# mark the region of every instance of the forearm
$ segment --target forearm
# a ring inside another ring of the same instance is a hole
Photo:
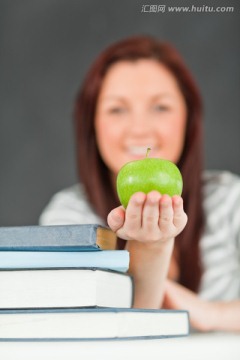
[[[219,331],[239,331],[240,333],[240,300],[235,300],[237,301],[221,302],[212,303],[213,310],[212,313],[212,324],[211,326],[212,330]]]
[[[158,244],[149,246],[138,242],[139,241],[127,241],[126,249],[130,251],[130,262],[129,273],[133,276],[134,282],[134,307],[139,308],[160,308],[163,300],[164,283],[167,275],[174,244],[174,239]]]

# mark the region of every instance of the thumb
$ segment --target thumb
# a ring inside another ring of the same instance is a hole
[[[111,211],[108,215],[107,220],[107,222],[112,231],[116,232],[117,231],[123,226],[125,218],[125,211],[122,206],[119,206]]]

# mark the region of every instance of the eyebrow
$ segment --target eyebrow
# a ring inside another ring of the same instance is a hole
[[[117,95],[107,95],[102,97],[102,100],[119,100],[124,101],[127,99],[124,96],[116,94]],[[160,94],[156,94],[150,95],[151,99],[155,100],[156,99],[168,97],[169,98],[173,98],[172,94],[168,93],[158,93]]]
[[[160,94],[156,94],[152,96],[152,99],[165,98],[165,97],[169,98],[173,98],[173,95],[170,93],[158,93]]]
[[[103,96],[102,99],[103,100],[126,100],[124,99],[126,98],[121,95],[111,95],[107,96]]]

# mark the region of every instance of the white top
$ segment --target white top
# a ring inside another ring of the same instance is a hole
[[[240,177],[229,172],[208,171],[203,174],[204,201],[203,203],[205,215],[205,229],[202,237],[200,241],[200,247],[202,255],[203,267],[203,274],[199,294],[203,298],[209,300],[232,300],[240,298]],[[102,224],[104,223],[100,217],[96,215],[86,199],[83,187],[80,183],[56,193],[41,215],[40,220],[40,225],[59,225],[68,224],[95,223]]]

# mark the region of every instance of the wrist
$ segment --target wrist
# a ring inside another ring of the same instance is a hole
[[[134,307],[141,308],[161,308],[164,290],[164,285],[167,274],[169,268],[169,264],[173,249],[174,239],[170,240],[160,244],[151,243],[151,244],[142,243],[138,241],[129,240],[126,247],[130,253],[130,260],[129,273],[133,276],[135,288],[134,293]]]
[[[142,242],[135,240],[128,240],[126,244],[126,249],[135,251],[154,252],[159,251],[161,252],[170,249],[172,249],[174,244],[174,238],[170,238],[168,239],[164,239],[160,241],[152,242]]]

